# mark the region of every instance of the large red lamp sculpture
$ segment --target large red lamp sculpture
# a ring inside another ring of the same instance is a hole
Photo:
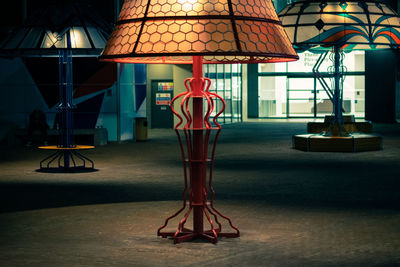
[[[360,50],[369,50],[395,48],[400,47],[400,18],[392,8],[384,2],[377,0],[351,0],[343,1],[325,0],[319,1],[308,0],[295,2],[286,7],[280,12],[279,17],[294,46],[299,49],[306,50],[320,51],[321,55],[313,70],[317,78],[320,82],[333,104],[333,117],[326,119],[328,126],[325,133],[319,134],[297,135],[293,137],[293,146],[298,149],[309,151],[342,151],[353,152],[380,149],[382,142],[380,136],[352,133],[350,130],[358,127],[347,127],[344,122],[342,105],[343,99],[343,80],[345,73],[345,67],[342,62],[345,51]],[[331,58],[333,62],[332,70],[333,88],[329,88],[318,71],[319,66],[327,55],[332,50]]]
[[[203,77],[203,63],[253,63],[290,61],[298,58],[280,23],[270,0],[161,0],[125,0],[116,27],[101,56],[100,60],[128,63],[150,63],[193,64],[193,77],[184,81],[187,91],[176,96],[171,103],[171,109],[179,120],[175,127],[182,153],[184,169],[185,185],[183,193],[183,207],[177,212],[166,220],[164,225],[158,229],[158,235],[164,237],[173,236],[175,243],[203,237],[212,242],[217,242],[218,237],[239,237],[239,231],[231,222],[229,218],[220,213],[214,206],[214,191],[212,187],[212,174],[215,146],[221,127],[217,122],[217,117],[223,112],[224,102],[221,97],[209,91],[210,80]],[[177,216],[187,209],[176,231],[170,232],[163,231],[169,220]],[[218,217],[228,220],[233,232],[223,232]],[[192,211],[193,213],[193,229],[186,229],[185,224]],[[214,111],[215,101],[222,101],[222,110]],[[216,132],[212,148],[208,149],[212,132]],[[180,112],[176,111],[173,104],[180,100]],[[204,230],[204,219],[210,224],[210,230]],[[214,120],[210,121],[210,115],[214,113]],[[207,167],[209,167],[209,175],[207,180]],[[185,154],[184,143],[187,149]]]

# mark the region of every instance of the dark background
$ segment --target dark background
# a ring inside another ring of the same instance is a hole
[[[396,121],[396,96],[397,84],[400,76],[399,57],[399,53],[391,51],[366,51],[366,63],[365,67],[366,75],[366,95],[365,118],[374,122],[379,122],[392,123]],[[24,12],[23,3],[26,3],[27,8],[26,13],[27,19],[37,9],[50,3],[71,1],[81,3],[89,3],[106,20],[111,23],[115,22],[118,13],[116,8],[119,1],[119,6],[122,6],[124,0],[6,0],[1,2],[0,15],[0,42],[9,32],[11,27],[23,24]],[[400,4],[400,0],[385,0],[394,10],[399,11]],[[273,0],[278,10],[287,4],[287,0]]]
[[[120,1],[120,7],[124,0],[7,0],[1,3],[0,27],[10,26],[14,26],[19,25],[23,22],[23,3],[26,1],[27,5],[27,13],[28,17],[35,9],[47,4],[57,2],[65,1],[65,2],[69,1],[87,3],[91,4],[103,17],[111,22],[115,20],[115,9],[117,1]],[[400,0],[384,0],[382,1],[389,3],[397,12],[398,10]],[[287,4],[287,0],[273,0],[277,7],[284,6]]]
[[[66,2],[70,1],[82,3],[87,3],[91,5],[108,21],[113,22],[115,17],[115,12],[116,0],[26,0],[27,6],[27,15],[28,17],[32,14],[34,10],[50,3],[60,2],[62,1]],[[21,25],[23,21],[23,4],[24,0],[7,0],[1,2],[1,8],[0,23],[1,27],[14,26]],[[124,1],[120,1],[121,3]]]

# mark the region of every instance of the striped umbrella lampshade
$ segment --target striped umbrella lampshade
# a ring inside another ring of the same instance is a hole
[[[363,50],[387,48],[400,46],[400,19],[396,12],[388,5],[385,2],[372,0],[358,1],[354,0],[340,1],[304,1],[294,2],[288,5],[280,12],[279,17],[290,39],[295,47],[309,49],[326,49],[333,46],[339,45],[341,49],[350,50]]]

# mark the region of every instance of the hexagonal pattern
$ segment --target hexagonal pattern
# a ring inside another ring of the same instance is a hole
[[[143,18],[148,2],[148,0],[125,0],[120,12],[118,21],[121,21],[129,19]]]
[[[232,0],[233,10],[235,16],[245,16],[261,18],[265,18],[269,19],[278,20],[278,16],[277,15],[274,7],[271,1],[259,0],[249,0],[245,1],[241,0]]]
[[[114,30],[103,51],[103,54],[114,55],[119,55],[131,53],[137,40],[138,35],[140,26],[139,22],[117,25]]]
[[[212,0],[125,0],[117,25],[102,55],[102,59],[122,62],[169,63],[191,63],[191,55],[202,55],[206,63],[256,62],[283,61],[294,60],[297,56],[279,22],[271,0],[232,0],[230,9],[228,1]],[[147,15],[143,14],[147,11]]]

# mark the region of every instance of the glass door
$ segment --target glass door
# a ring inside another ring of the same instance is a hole
[[[316,82],[314,78],[305,78],[291,77],[289,76],[287,80],[287,102],[286,111],[289,117],[314,117],[315,109],[315,92],[314,87]]]
[[[206,77],[210,78],[211,82],[210,91],[216,93],[224,99],[226,105],[225,110],[218,118],[218,123],[229,123],[240,122],[242,119],[242,90],[241,86],[242,66],[239,64],[206,64],[204,67],[205,78]],[[215,116],[217,111],[221,110],[221,105],[220,101],[215,101],[215,109],[211,115],[211,119]]]
[[[259,79],[259,94],[258,98],[259,104],[259,117],[268,117],[279,118],[286,117],[287,113],[286,108],[287,103],[286,86],[287,76],[260,76]]]
[[[281,64],[271,64],[267,63],[258,65],[258,117],[263,118],[289,118],[293,117],[306,118],[322,118],[326,115],[332,114],[333,106],[329,96],[315,76],[313,69],[320,55],[307,52],[299,53],[300,60]],[[345,115],[354,115],[358,118],[364,118],[365,102],[365,56],[363,51],[353,51],[344,55],[345,73],[343,87],[343,106]],[[319,70],[324,79],[327,86],[332,89],[332,73],[328,70],[332,63],[327,56],[323,61]]]

